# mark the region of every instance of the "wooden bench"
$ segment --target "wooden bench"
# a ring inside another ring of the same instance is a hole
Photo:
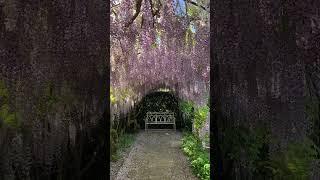
[[[176,130],[176,126],[175,117],[173,112],[147,112],[145,119],[145,130],[147,130],[149,124],[171,124],[173,125],[173,129]]]

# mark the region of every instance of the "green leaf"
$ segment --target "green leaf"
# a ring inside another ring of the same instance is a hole
[[[18,126],[18,124],[15,114],[10,114],[6,117],[5,122],[5,123],[12,127],[17,128]]]
[[[1,106],[0,113],[0,117],[2,117],[4,119],[8,116],[9,112],[9,106],[6,104],[5,104]]]

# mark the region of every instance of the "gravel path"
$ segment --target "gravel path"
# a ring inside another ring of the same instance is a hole
[[[127,158],[126,158],[115,179],[118,180],[185,180],[197,180],[197,178],[193,175],[191,171],[190,164],[180,148],[181,146],[181,140],[182,136],[180,132],[169,131],[162,131],[150,130],[146,132],[142,131],[137,135],[135,143],[133,144],[130,152]]]
[[[116,179],[117,174],[123,164],[125,160],[128,156],[132,147],[131,145],[131,147],[124,149],[126,150],[121,151],[119,157],[120,157],[117,161],[113,162],[110,163],[111,167],[110,165],[110,180],[112,180]]]

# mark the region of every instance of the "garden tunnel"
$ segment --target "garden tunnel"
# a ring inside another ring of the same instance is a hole
[[[124,104],[118,109],[116,104],[110,109],[114,111],[112,116],[113,118],[111,126],[113,128],[121,131],[120,129],[127,132],[133,132],[140,129],[145,129],[145,119],[147,112],[173,112],[175,117],[176,123],[176,128],[179,129],[185,128],[191,130],[192,130],[192,119],[187,119],[184,115],[180,108],[182,103],[189,102],[195,104],[195,102],[186,100],[180,97],[178,92],[164,86],[158,85],[157,88],[153,88],[147,93],[137,102],[127,102],[128,107]],[[161,124],[163,125],[155,125],[153,129],[160,129],[164,128],[167,129],[171,129],[172,125]],[[209,120],[208,117],[206,123],[207,124],[206,131],[208,131]],[[116,112],[115,110],[120,110]]]
[[[201,139],[209,134],[209,121],[208,110],[210,75],[210,58],[209,33],[210,29],[209,22],[209,14],[206,8],[200,8],[191,4],[186,5],[184,1],[133,1],[127,0],[112,4],[110,31],[110,41],[111,45],[110,68],[111,128],[111,147],[115,146],[111,151],[117,148],[116,144],[118,137],[122,136],[124,132],[132,132],[138,130],[145,129],[145,123],[144,119],[147,112],[156,112],[168,110],[175,112],[176,124],[176,128],[179,130],[186,127],[191,131],[193,126],[190,114],[179,110],[185,105],[192,105],[199,112],[204,109],[204,117],[199,118],[203,122],[202,127],[197,128]],[[151,125],[149,129],[171,129],[171,124],[167,125],[160,125]],[[136,12],[136,16],[131,17],[133,15],[122,10],[127,8],[129,12],[131,11]],[[193,20],[189,18],[186,11],[195,15]],[[209,8],[209,1],[204,1],[200,2]],[[158,91],[164,89],[170,90],[168,92]],[[176,4],[185,5],[177,8]],[[157,11],[159,16],[153,14]],[[132,20],[128,22],[128,18]],[[123,26],[128,27],[123,29]]]

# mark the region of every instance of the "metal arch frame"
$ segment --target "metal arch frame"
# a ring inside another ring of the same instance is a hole
[[[175,117],[173,112],[147,112],[145,119],[145,132],[148,129],[148,125],[151,124],[172,124],[173,126],[173,128],[176,132],[176,124]]]

